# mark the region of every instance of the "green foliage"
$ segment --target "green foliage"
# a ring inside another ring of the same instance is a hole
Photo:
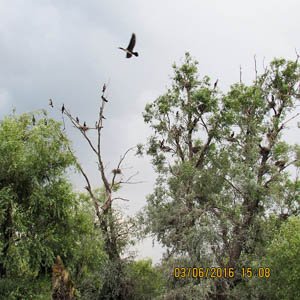
[[[259,261],[260,265],[269,267],[271,270],[271,276],[267,279],[253,279],[250,285],[253,289],[257,289],[259,293],[270,299],[299,299],[300,295],[299,289],[300,281],[300,217],[290,217],[281,227],[268,247],[264,258]]]
[[[185,265],[214,265],[236,267],[253,263],[257,257],[265,254],[266,246],[283,220],[288,216],[297,214],[299,210],[299,182],[293,178],[288,171],[287,166],[299,167],[299,146],[290,145],[282,140],[283,131],[290,120],[288,114],[295,108],[295,104],[299,99],[300,68],[297,61],[293,62],[282,59],[275,59],[261,76],[257,76],[253,84],[247,86],[243,83],[233,84],[227,94],[221,94],[216,84],[212,87],[206,75],[199,81],[197,64],[187,52],[181,66],[173,65],[172,87],[145,108],[144,120],[153,130],[146,147],[146,153],[152,157],[152,164],[159,175],[153,193],[147,197],[147,205],[141,219],[146,233],[152,234],[177,258],[186,257]],[[223,293],[234,295],[251,295],[248,284],[225,281],[215,281],[215,290],[212,295],[216,298]],[[180,291],[177,286],[173,286],[174,292],[173,296]],[[267,219],[273,212],[274,220]],[[184,286],[191,284],[185,281]]]
[[[126,273],[127,281],[131,286],[133,296],[132,300],[147,300],[153,299],[161,294],[164,288],[165,282],[164,278],[158,269],[152,266],[152,262],[149,258],[148,260],[140,260],[131,262],[127,265],[126,269]]]
[[[0,299],[50,299],[51,267],[57,254],[61,256],[70,272],[77,288],[86,299],[92,299],[90,295],[96,295],[102,283],[100,273],[101,267],[106,258],[103,249],[103,240],[94,224],[95,216],[89,199],[81,195],[75,195],[72,191],[72,187],[65,177],[67,168],[74,166],[74,159],[68,148],[68,141],[60,129],[60,124],[50,119],[46,125],[43,119],[37,121],[34,126],[31,121],[32,116],[25,114],[18,117],[14,115],[6,118],[0,124],[0,243],[1,250],[0,259],[0,269],[3,277],[0,281],[0,285],[6,288],[0,288]],[[38,113],[34,118],[38,119]]]

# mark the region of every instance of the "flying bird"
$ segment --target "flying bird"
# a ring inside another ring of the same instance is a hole
[[[50,105],[53,109],[54,105],[53,107],[53,103],[52,99],[49,99],[49,107]]]
[[[63,104],[61,109],[62,113],[63,114],[65,110],[64,104]]]
[[[136,37],[134,33],[133,33],[130,40],[128,47],[125,49],[121,47],[118,48],[126,52],[126,58],[128,58],[132,57],[133,54],[134,56],[138,57],[138,52],[133,52],[134,46],[135,48],[136,41]]]

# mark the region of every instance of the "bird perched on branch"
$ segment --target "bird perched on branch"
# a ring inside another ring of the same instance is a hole
[[[201,150],[201,146],[193,146],[192,148],[192,152],[195,154],[199,152]]]
[[[202,103],[198,105],[198,109],[201,114],[203,114],[205,111],[207,107],[206,104]]]
[[[106,84],[104,82],[102,89],[102,93],[104,93],[106,89]]]
[[[64,113],[65,109],[64,104],[63,104],[61,109],[62,115]]]
[[[133,54],[134,56],[138,57],[138,52],[133,52],[134,46],[135,48],[136,41],[136,37],[134,33],[133,33],[130,40],[128,47],[125,49],[121,47],[118,48],[126,52],[126,58],[128,58],[132,57]]]
[[[275,108],[276,104],[274,95],[272,93],[271,97],[271,101],[269,101],[268,100],[269,108],[273,109],[271,108]]]
[[[282,160],[279,160],[275,162],[275,166],[276,166],[281,169],[283,169],[285,166],[286,162]]]
[[[214,88],[212,89],[216,89],[218,83],[218,79],[217,79],[214,84]]]
[[[35,126],[36,122],[35,116],[33,114],[32,119],[32,125]]]
[[[260,154],[265,157],[267,157],[269,155],[270,151],[271,150],[267,147],[266,147],[259,145],[260,149]]]
[[[104,102],[108,102],[108,100],[102,95],[101,97]]]
[[[113,169],[112,172],[114,175],[121,174],[122,174],[121,169],[117,168],[118,169]]]
[[[53,103],[52,99],[49,99],[49,107],[50,105],[53,109],[54,105],[53,107]]]
[[[89,129],[86,124],[86,122],[84,122],[82,127],[80,128],[85,132]]]
[[[76,122],[79,123],[79,119],[80,118],[76,117]]]
[[[233,142],[237,139],[234,138],[234,133],[233,131],[227,139],[228,141]]]

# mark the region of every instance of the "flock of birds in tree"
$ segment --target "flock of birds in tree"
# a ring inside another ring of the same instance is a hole
[[[136,37],[135,33],[132,33],[130,41],[127,47],[128,48],[119,47],[117,47],[125,52],[126,52],[126,58],[130,58],[134,56],[138,57],[139,56],[138,52],[135,52],[134,49],[136,42]],[[88,127],[85,121],[81,124],[80,125],[80,121],[78,117],[74,119],[76,123],[78,128],[85,132],[90,129],[92,127]],[[101,98],[105,103],[109,102],[105,96],[106,87],[107,87],[105,83],[104,82],[102,89],[102,93]],[[97,120],[93,129],[96,129],[103,128],[102,124],[98,124]],[[53,100],[49,98],[49,107],[54,108]],[[62,116],[66,111],[64,104],[63,104],[61,108],[61,110]],[[36,121],[36,120],[33,114],[32,120],[32,124],[35,125]],[[101,113],[101,121],[106,118]],[[45,125],[47,125],[46,122]]]
[[[117,48],[127,53],[126,54],[126,58],[130,58],[134,56],[138,57],[139,56],[138,52],[135,52],[134,49],[136,42],[136,37],[135,33],[132,33],[129,43],[127,48],[119,47]],[[92,128],[87,126],[85,120],[81,126],[78,116],[74,120],[76,123],[78,128],[85,132]],[[276,108],[276,104],[274,95],[271,95],[271,99],[268,103],[270,109],[273,109],[275,114],[277,114]],[[165,152],[170,152],[172,149],[168,146],[164,144],[165,140],[161,140],[159,145],[161,149]],[[259,145],[260,149],[260,155],[264,156],[268,155],[270,150],[266,147]],[[104,82],[102,89],[102,93],[101,98],[105,103],[109,102],[105,96],[106,84]],[[96,121],[94,129],[103,128],[102,123],[102,119],[107,119],[101,113],[101,125]],[[276,161],[275,165],[281,169],[285,167],[285,161]],[[200,113],[204,113],[207,105],[203,104],[199,104],[198,109]],[[235,136],[233,131],[227,139],[230,142],[235,142],[236,140]],[[196,153],[200,151],[200,146],[192,147],[192,153]],[[49,106],[54,108],[53,101],[52,99],[49,99]],[[62,116],[66,110],[63,103],[61,110]],[[36,125],[36,120],[33,114],[32,121],[32,125]],[[213,87],[214,91],[217,87],[218,79],[214,83]],[[176,114],[176,118],[180,117],[178,111]],[[45,125],[47,125],[47,120],[45,120]],[[270,134],[267,134],[268,139]]]

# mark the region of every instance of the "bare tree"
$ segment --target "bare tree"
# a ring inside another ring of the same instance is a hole
[[[138,173],[134,174],[125,179],[122,170],[122,166],[127,156],[135,147],[128,148],[120,158],[115,169],[107,174],[105,168],[101,151],[102,133],[103,128],[104,112],[105,105],[109,102],[105,94],[107,88],[105,83],[102,89],[101,99],[98,116],[94,126],[90,126],[85,122],[80,122],[78,117],[73,116],[68,108],[64,104],[61,110],[63,119],[65,115],[77,130],[79,130],[81,134],[96,157],[97,161],[97,169],[100,174],[104,192],[100,194],[96,192],[97,188],[93,188],[89,176],[76,158],[71,148],[68,149],[76,159],[78,168],[83,176],[86,182],[85,188],[93,201],[95,212],[97,216],[102,234],[104,239],[104,247],[107,254],[110,266],[109,265],[110,272],[107,272],[100,298],[111,299],[128,299],[128,295],[123,295],[124,291],[122,276],[122,261],[120,255],[121,253],[120,240],[128,240],[129,232],[133,227],[122,223],[122,229],[119,223],[115,218],[112,206],[113,201],[118,200],[129,201],[126,198],[114,196],[114,192],[118,190],[122,184],[138,184],[133,179]],[[97,134],[95,142],[89,135],[89,131],[96,131]],[[113,280],[109,277],[113,272]],[[119,234],[121,230],[122,234]]]

